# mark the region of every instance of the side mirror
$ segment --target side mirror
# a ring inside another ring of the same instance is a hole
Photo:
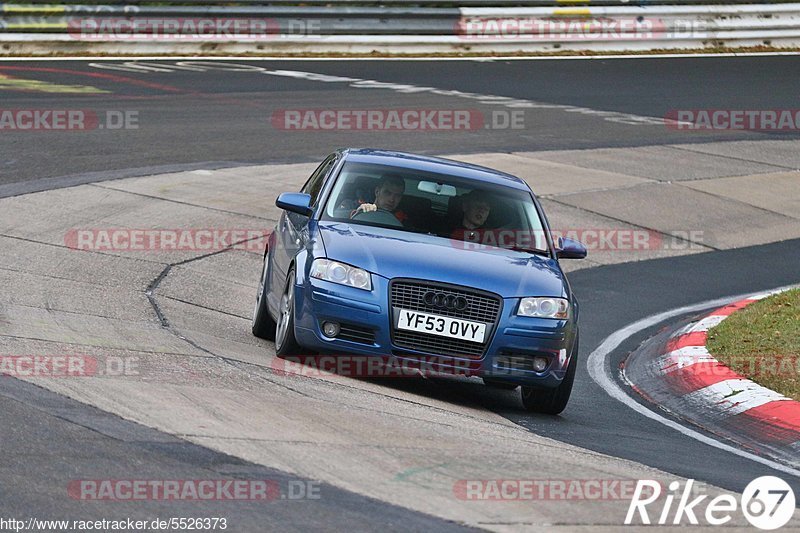
[[[310,206],[311,200],[311,196],[303,193],[288,193],[281,193],[276,200],[276,206],[284,210],[300,214],[304,216],[311,216],[312,212],[313,212]]]
[[[587,255],[587,250],[585,246],[578,241],[564,237],[560,237],[558,243],[556,253],[558,258],[565,259],[584,259]]]

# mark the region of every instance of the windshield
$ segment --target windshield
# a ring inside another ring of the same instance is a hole
[[[430,173],[385,165],[347,162],[341,172],[323,212],[322,219],[397,229],[401,231],[434,235],[462,242],[470,249],[493,249],[501,248],[538,253],[547,253],[548,248],[543,229],[543,225],[530,194],[526,191],[440,174]]]

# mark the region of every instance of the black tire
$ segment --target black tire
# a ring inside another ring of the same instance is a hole
[[[265,279],[267,271],[267,261],[265,257],[262,269],[256,301],[252,319],[252,332],[254,336],[264,339],[274,341],[275,337],[277,324],[270,315],[267,306],[265,290]]]
[[[502,390],[509,390],[507,391],[515,390],[519,385],[513,383],[498,381],[493,380],[484,378],[483,381],[486,386],[497,389]]]
[[[560,414],[567,406],[572,390],[577,367],[578,351],[578,339],[576,339],[569,365],[565,376],[561,383],[555,388],[539,388],[527,386],[522,386],[521,391],[522,404],[528,412],[555,415]]]
[[[276,328],[275,341],[276,354],[279,356],[286,356],[295,354],[299,348],[294,331],[294,282],[295,270],[294,266],[289,272],[287,276],[286,286],[283,292],[279,306],[279,314]]]

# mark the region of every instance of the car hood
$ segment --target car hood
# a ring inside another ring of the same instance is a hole
[[[417,278],[478,288],[496,293],[505,298],[531,296],[545,296],[562,297],[566,295],[563,276],[555,261],[548,258],[503,249],[471,250],[455,241],[435,236],[341,222],[321,221],[318,226],[328,257],[359,267],[386,278]]]

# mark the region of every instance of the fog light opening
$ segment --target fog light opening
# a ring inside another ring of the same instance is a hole
[[[335,322],[324,322],[322,325],[322,331],[325,336],[329,338],[334,338],[338,336],[340,332],[340,325]]]
[[[545,357],[534,357],[533,362],[533,367],[534,371],[539,372],[543,371],[547,368],[548,364],[548,359]]]

